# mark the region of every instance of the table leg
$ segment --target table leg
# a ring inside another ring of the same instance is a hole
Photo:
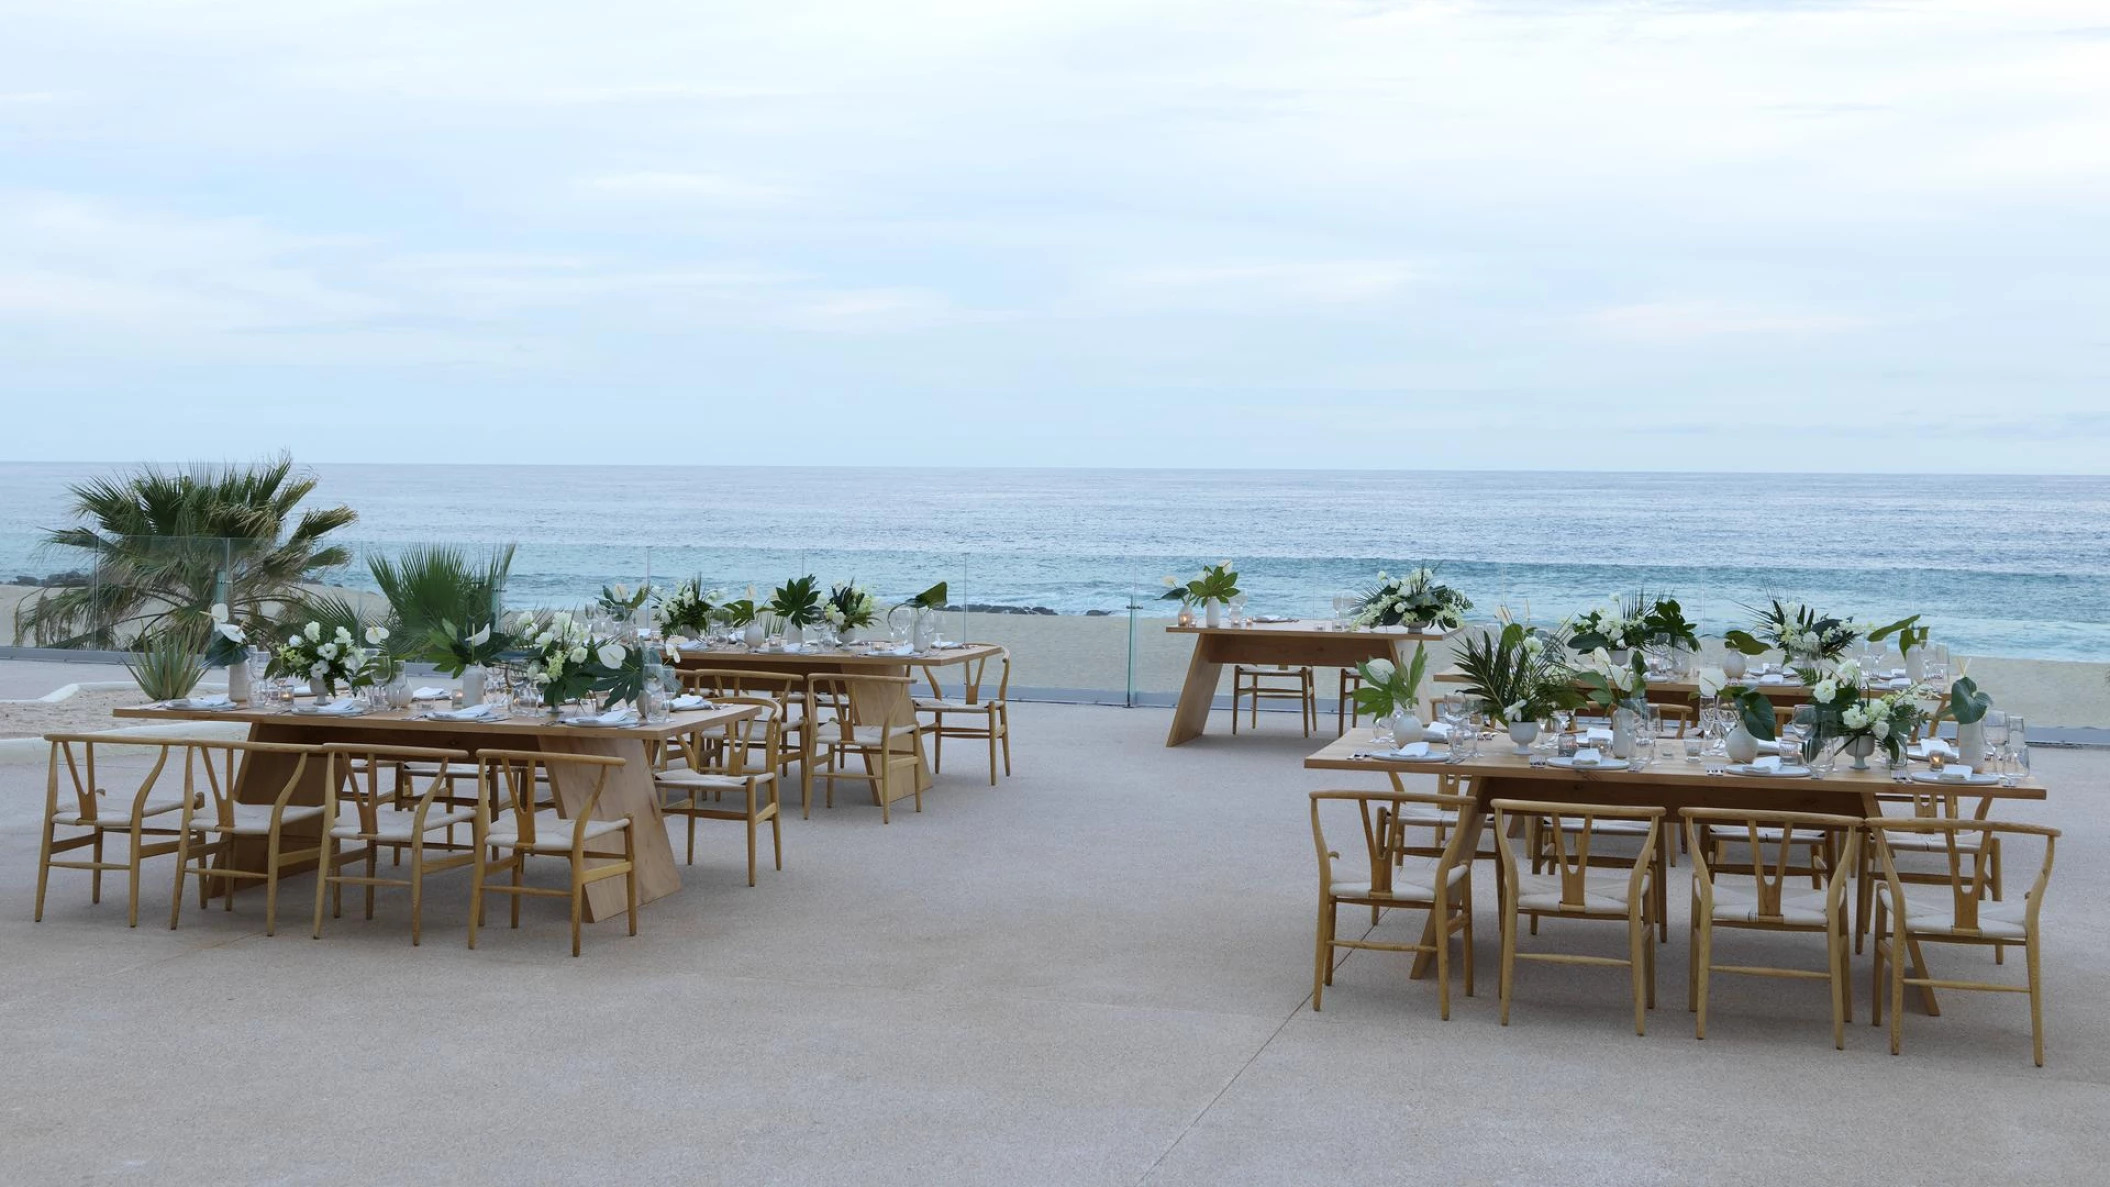
[[[597,819],[632,817],[639,903],[649,902],[680,890],[681,878],[653,784],[653,777],[643,739],[544,736],[537,739],[539,749],[552,753],[588,754],[625,758],[625,766],[609,770],[606,786],[592,816]],[[591,793],[595,772],[560,765],[552,768],[555,797],[563,814],[570,819]],[[626,914],[624,880],[610,877],[586,887],[585,920],[596,921]],[[610,857],[621,856],[621,838],[607,838]],[[588,865],[607,864],[608,858],[588,858]]]
[[[1175,747],[1200,736],[1204,733],[1223,665],[1213,646],[1213,636],[1197,635],[1194,649],[1166,742],[1167,747]]]

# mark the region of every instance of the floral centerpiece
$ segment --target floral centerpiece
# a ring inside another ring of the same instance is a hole
[[[1830,670],[1800,669],[1798,674],[1811,688],[1810,702],[1796,714],[1796,722],[1809,730],[1809,753],[1814,757],[1823,746],[1842,742],[1854,757],[1856,769],[1865,769],[1865,759],[1879,746],[1893,762],[1900,758],[1909,735],[1925,717],[1916,702],[1926,691],[1916,687],[1880,696],[1870,696],[1864,689],[1859,665],[1847,660]]]
[[[1770,647],[1779,649],[1792,665],[1799,661],[1806,664],[1835,659],[1844,654],[1864,633],[1864,625],[1823,613],[1801,603],[1788,604],[1773,598],[1765,608],[1750,608],[1756,616],[1752,631],[1732,630],[1725,633],[1726,644],[1746,655],[1760,655]]]
[[[1646,640],[1639,606],[1633,607],[1634,613],[1629,615],[1627,601],[1615,599],[1611,604],[1590,610],[1574,618],[1569,625],[1568,645],[1580,652],[1626,652]]]
[[[1607,649],[1601,647],[1591,651],[1573,678],[1585,703],[1604,710],[1609,717],[1622,710],[1645,714],[1647,709],[1647,663],[1640,655],[1632,656],[1627,663],[1616,662]]]
[[[803,628],[815,625],[823,620],[823,599],[819,590],[817,578],[810,574],[789,580],[774,590],[766,608],[785,624],[787,634],[802,634]]]
[[[460,679],[468,669],[487,667],[497,661],[515,643],[512,635],[494,629],[493,623],[485,622],[472,628],[466,623],[459,626],[450,620],[442,619],[429,635],[422,654],[441,672]],[[532,615],[523,615],[529,624],[533,623]]]
[[[276,650],[271,668],[272,674],[307,678],[319,703],[333,697],[340,687],[350,688],[363,687],[374,675],[368,665],[372,654],[359,646],[350,629],[341,624],[327,630],[318,622],[311,620]],[[364,630],[365,641],[376,648],[385,643],[390,634],[386,627],[370,626]]]
[[[1417,645],[1413,659],[1403,672],[1392,660],[1379,658],[1359,663],[1358,670],[1363,684],[1354,691],[1354,700],[1358,710],[1380,720],[1390,720],[1395,739],[1401,744],[1418,740],[1422,726],[1418,718],[1419,690],[1426,671],[1427,659],[1425,646]],[[1403,731],[1413,736],[1401,736]]]
[[[599,610],[618,623],[628,623],[633,619],[637,611],[646,604],[652,593],[650,585],[642,585],[633,591],[625,584],[617,583],[611,586],[603,586],[596,602]]]
[[[614,683],[635,650],[618,642],[594,637],[585,624],[567,612],[558,611],[545,622],[538,622],[532,614],[523,613],[517,626],[525,651],[527,672],[539,687],[543,704],[554,711],[567,702],[583,700]]]
[[[877,601],[865,588],[856,585],[854,581],[834,585],[827,597],[823,612],[824,618],[840,637],[846,638],[854,631],[871,625],[877,618]]]
[[[1535,737],[1538,721],[1555,710],[1573,707],[1578,701],[1573,675],[1561,658],[1566,643],[1557,632],[1548,632],[1507,621],[1498,634],[1483,632],[1466,640],[1460,650],[1458,666],[1464,678],[1464,690],[1501,724],[1511,727],[1512,736],[1523,746]]]
[[[1464,612],[1472,608],[1472,602],[1463,593],[1437,580],[1435,567],[1422,565],[1403,577],[1392,577],[1380,570],[1378,584],[1366,592],[1354,617],[1356,624],[1367,627],[1407,626],[1417,631],[1427,631],[1433,628],[1454,629],[1462,625]]]
[[[1185,608],[1199,603],[1204,607],[1207,625],[1219,625],[1221,607],[1241,592],[1237,585],[1238,573],[1231,568],[1232,562],[1226,559],[1216,565],[1204,567],[1199,577],[1183,583],[1173,576],[1167,576],[1162,579],[1167,591],[1160,596],[1160,600],[1181,602]]]
[[[691,637],[700,637],[708,632],[723,596],[722,590],[705,591],[699,575],[677,585],[671,594],[664,596],[659,603],[659,617],[662,628],[669,635],[679,634]]]

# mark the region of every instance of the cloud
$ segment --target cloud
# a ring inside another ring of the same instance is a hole
[[[1106,274],[1099,282],[1105,291],[1148,303],[1178,303],[1182,301],[1345,304],[1367,303],[1393,297],[1424,274],[1420,267],[1406,260],[1350,259],[1257,263],[1173,265],[1118,269]]]

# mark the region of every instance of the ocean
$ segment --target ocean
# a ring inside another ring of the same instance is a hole
[[[2110,662],[2110,478],[1506,472],[1429,472],[317,465],[319,500],[353,506],[361,519],[342,539],[362,556],[418,543],[518,544],[508,601],[552,605],[587,598],[604,582],[689,578],[737,591],[812,571],[826,582],[854,578],[884,598],[901,598],[945,579],[953,602],[1084,613],[1160,612],[1161,575],[1191,576],[1203,563],[1233,560],[1254,612],[1326,616],[1336,594],[1427,562],[1489,613],[1501,605],[1548,622],[1638,588],[1675,595],[1710,632],[1746,623],[1752,601],[1778,595],[1848,617],[1885,621],[1920,612],[1939,640],[1964,653]],[[39,530],[67,523],[65,485],[115,466],[0,462],[0,580],[79,567],[78,559],[38,551]],[[358,562],[331,579],[370,587]]]

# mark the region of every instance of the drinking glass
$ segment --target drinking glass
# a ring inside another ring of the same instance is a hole
[[[1794,729],[1791,727],[1781,731],[1777,744],[1780,765],[1784,770],[1802,765],[1803,753],[1803,741]]]
[[[1644,729],[1637,732],[1632,744],[1629,761],[1632,770],[1639,771],[1647,769],[1654,760],[1656,752],[1656,737],[1652,731]]]

